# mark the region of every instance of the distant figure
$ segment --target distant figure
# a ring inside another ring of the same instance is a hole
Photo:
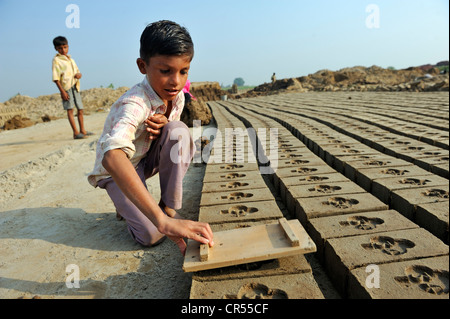
[[[272,82],[272,84],[276,82],[276,77],[275,72],[274,72],[271,78]]]
[[[94,134],[86,131],[84,126],[83,107],[80,91],[80,82],[79,80],[82,76],[75,62],[68,53],[69,49],[67,38],[60,36],[53,39],[54,48],[58,52],[52,62],[52,78],[59,90],[62,98],[63,107],[67,112],[69,122],[73,131],[73,139],[82,139],[90,135]],[[75,123],[73,112],[74,107],[76,107],[78,111],[77,113],[80,129],[78,130]]]
[[[238,85],[235,83],[234,82],[231,89],[231,93],[233,94],[237,94],[238,92]]]
[[[196,100],[196,99],[190,92],[190,88],[191,84],[190,80],[187,80],[185,85],[183,89],[182,90],[184,94],[185,98],[185,105],[189,104],[191,101],[191,99]]]

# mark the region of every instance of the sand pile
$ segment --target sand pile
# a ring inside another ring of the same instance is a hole
[[[433,91],[449,91],[449,78],[448,74],[440,74],[439,69],[433,68],[427,70],[417,67],[413,67],[401,70],[385,69],[377,66],[367,67],[356,66],[351,68],[345,68],[338,71],[321,70],[309,75],[296,78],[285,79],[279,80],[274,83],[266,83],[261,85],[246,93],[234,96],[237,98],[280,93],[288,91],[306,92],[307,91],[382,91],[389,92],[408,91],[412,92]]]

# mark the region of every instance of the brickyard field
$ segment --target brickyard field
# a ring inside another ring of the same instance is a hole
[[[125,222],[116,220],[114,207],[104,190],[91,188],[86,179],[95,161],[95,147],[107,113],[99,112],[85,116],[86,125],[95,135],[83,140],[72,140],[67,119],[60,119],[0,133],[0,143],[2,151],[0,209],[0,298],[190,298],[194,299],[241,298],[335,299],[358,298],[387,299],[395,298],[432,299],[449,298],[449,196],[449,92],[348,92],[286,92],[282,94],[205,102],[212,115],[211,122],[202,127],[204,136],[209,142],[195,158],[184,180],[184,203],[180,214],[185,218],[209,222],[215,232],[277,222],[279,218],[298,219],[318,249],[313,253],[190,273],[182,271],[183,258],[175,244],[168,240],[153,248],[144,248],[133,242],[126,229]],[[157,199],[160,195],[158,178],[147,181],[149,190]],[[74,268],[79,272],[79,288],[72,287]]]

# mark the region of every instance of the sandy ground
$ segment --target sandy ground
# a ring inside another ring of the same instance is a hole
[[[72,140],[68,121],[63,119],[41,124],[28,128],[0,133],[0,148],[1,152],[0,173],[0,298],[31,298],[35,296],[42,298],[189,298],[191,275],[182,271],[183,257],[174,243],[168,240],[154,248],[145,248],[134,242],[128,234],[125,222],[116,220],[114,207],[105,191],[88,185],[86,176],[92,170],[95,157],[95,145],[102,129],[106,113],[97,113],[85,117],[86,127],[96,135],[83,140]],[[204,167],[191,165],[184,181],[185,189],[182,208],[179,212],[184,218],[197,220],[204,171]],[[147,181],[149,191],[159,200],[159,178],[155,176]],[[65,282],[73,283],[79,269],[79,288],[69,288]]]

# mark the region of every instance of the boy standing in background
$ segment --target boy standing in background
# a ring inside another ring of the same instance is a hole
[[[79,80],[82,76],[75,62],[68,53],[69,49],[67,38],[60,36],[53,39],[54,48],[58,52],[52,62],[52,78],[59,90],[62,98],[63,107],[67,112],[69,122],[73,131],[73,139],[81,139],[93,134],[91,132],[87,132],[84,127],[83,106],[80,91],[80,82]],[[78,131],[75,121],[73,111],[74,107],[78,109],[77,116],[80,129]]]

